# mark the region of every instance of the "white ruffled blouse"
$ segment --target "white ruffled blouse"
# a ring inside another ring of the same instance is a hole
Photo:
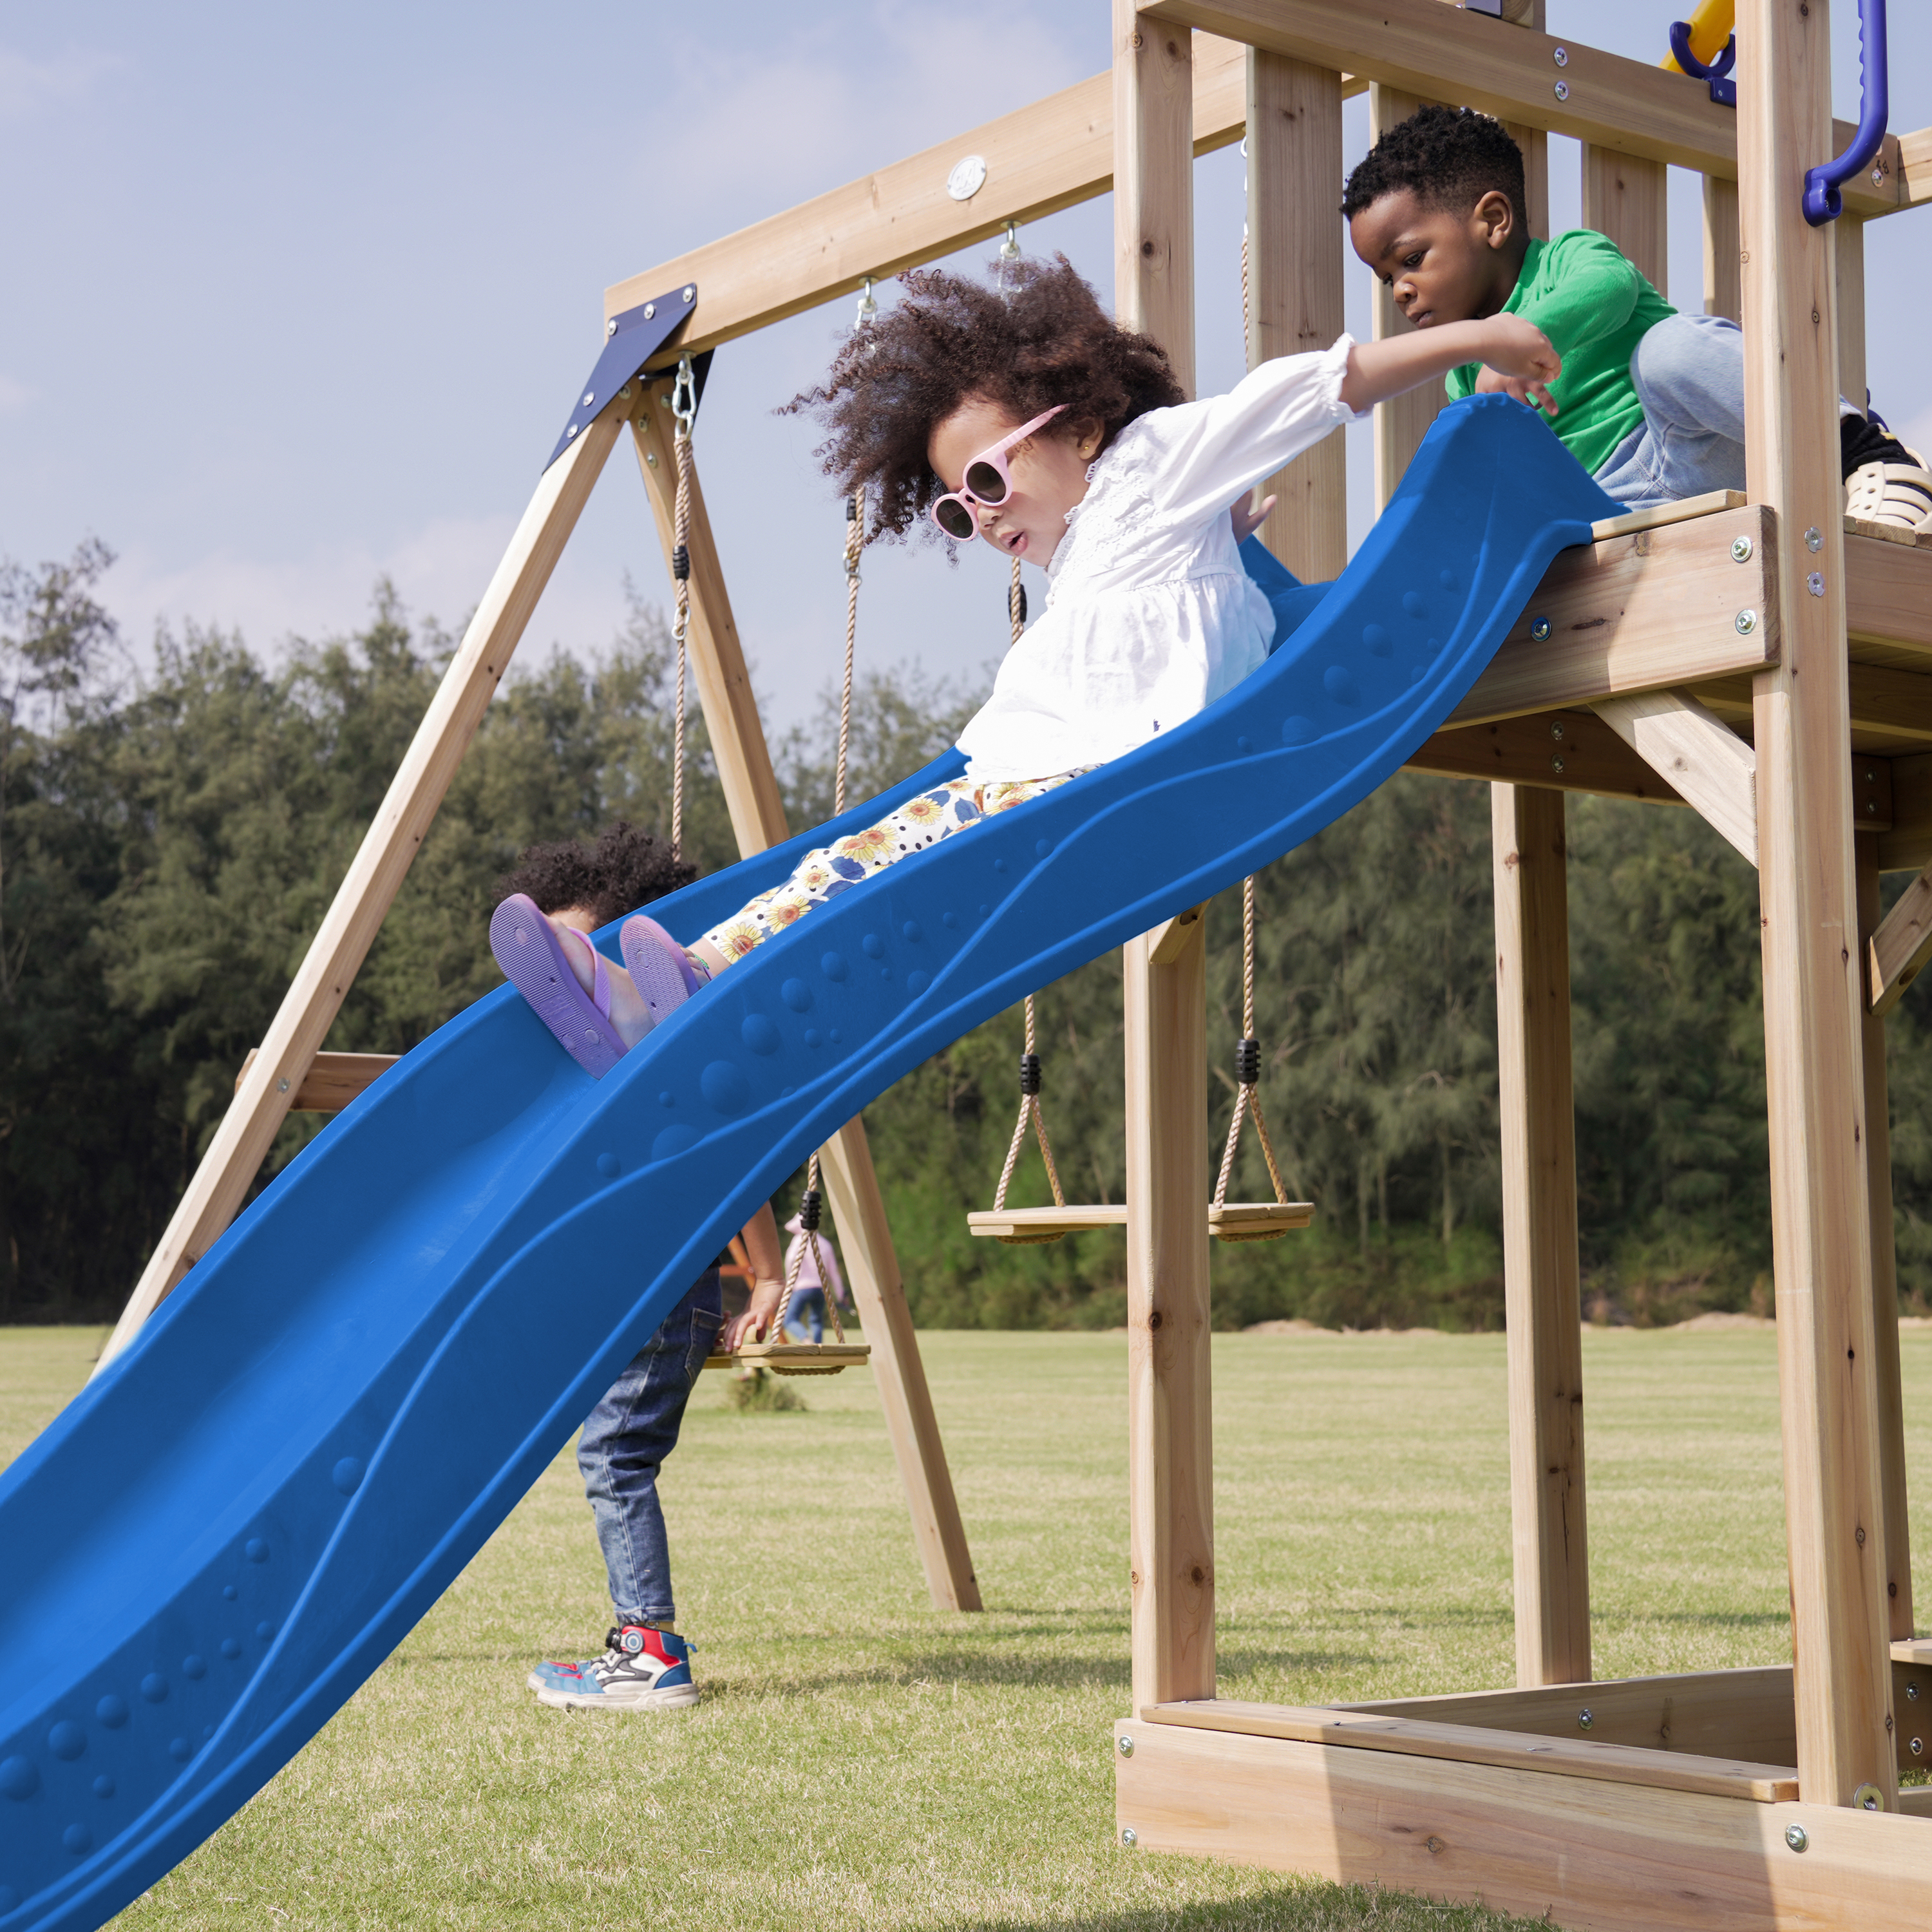
[[[1271,608],[1239,560],[1228,512],[1235,500],[1338,425],[1357,418],[1340,397],[1352,339],[1344,334],[1328,351],[1272,359],[1252,371],[1227,394],[1153,411],[1126,425],[1089,470],[1088,494],[1067,515],[1067,529],[1048,561],[1046,609],[1004,659],[989,700],[960,734],[969,778],[982,782],[1039,778],[1105,763],[1136,748],[1214,702],[1264,662],[1273,626]]]

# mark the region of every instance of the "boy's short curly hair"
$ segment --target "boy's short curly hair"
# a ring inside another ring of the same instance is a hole
[[[1508,196],[1519,226],[1526,230],[1525,172],[1521,149],[1500,122],[1474,110],[1430,104],[1385,132],[1348,178],[1340,212],[1350,218],[1391,193],[1408,190],[1427,208],[1466,213],[1491,190]]]
[[[931,431],[971,397],[985,397],[1021,423],[1060,404],[1066,410],[1042,434],[1072,436],[1079,427],[1098,425],[1105,448],[1125,425],[1148,412],[1186,399],[1164,350],[1148,337],[1118,326],[1064,256],[1005,263],[1005,291],[942,270],[913,271],[902,278],[905,297],[844,344],[824,382],[794,399],[783,412],[811,412],[831,433],[817,454],[844,495],[863,488],[872,506],[870,535],[903,536],[916,523],[935,538],[941,535],[925,514],[945,488],[934,476],[926,452]]]
[[[515,868],[498,881],[497,902],[520,892],[548,914],[580,906],[592,909],[596,926],[602,926],[638,907],[689,884],[697,877],[697,868],[675,859],[668,842],[621,820],[608,829],[590,846],[574,838],[532,845],[520,856]]]

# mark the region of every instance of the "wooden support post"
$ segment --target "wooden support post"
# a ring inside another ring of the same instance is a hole
[[[1664,164],[1586,143],[1582,151],[1582,225],[1606,234],[1654,287],[1664,291],[1667,280],[1667,171]]]
[[[1129,1415],[1132,1709],[1179,1699],[1213,1698],[1215,1689],[1214,1594],[1205,1033],[1205,920],[1171,927],[1158,948],[1151,934],[1131,943],[1124,953],[1126,1033],[1126,1131],[1128,1220]]]
[[[1251,369],[1268,358],[1328,349],[1342,332],[1344,230],[1328,199],[1310,192],[1310,184],[1342,178],[1340,75],[1252,49],[1248,54],[1247,364]],[[1328,581],[1340,577],[1347,562],[1346,436],[1338,428],[1262,486],[1279,499],[1261,534],[1270,549],[1304,582]]]
[[[1207,1158],[1204,920],[1178,918],[1124,949],[1126,1084],[1130,1550],[1133,1706],[1214,1694],[1214,1644]],[[1116,316],[1166,345],[1184,388],[1194,387],[1190,39],[1186,32],[1136,17],[1132,0],[1114,0]]]
[[[1522,1686],[1587,1681],[1592,1672],[1585,1502],[1580,1280],[1571,1062],[1564,797],[1560,792],[1498,784],[1492,788],[1498,1049],[1517,1682]]]
[[[842,1126],[824,1149],[826,1184],[910,1514],[917,1545],[935,1608],[977,1611],[982,1605],[862,1122],[856,1118]],[[695,681],[735,835],[743,856],[765,850],[790,836],[694,466],[691,481],[688,544],[692,572],[689,646]],[[632,424],[639,464],[668,568],[675,532],[676,472],[670,412],[658,400],[670,388],[662,382],[648,388]]]
[[[1890,1148],[1886,1022],[1880,1012],[1867,1010],[1862,1024],[1866,1162],[1869,1184],[1874,1360],[1879,1406],[1880,1450],[1884,1499],[1886,1586],[1888,1635],[1893,1641],[1915,1636],[1913,1615]],[[1874,836],[1858,836],[1854,839],[1861,951],[1868,954],[1881,920],[1878,841]]]
[[[1840,394],[1863,412],[1868,404],[1864,229],[1865,220],[1846,212],[1832,226],[1835,286],[1838,304],[1838,380]]]
[[[1756,680],[1754,738],[1759,766],[1761,919],[1774,1244],[1800,1780],[1807,1802],[1846,1806],[1868,1785],[1895,1809],[1885,1562],[1886,1540],[1863,1083],[1863,1015],[1852,829],[1844,544],[1838,455],[1834,238],[1804,221],[1800,196],[1805,167],[1832,152],[1828,7],[1819,0],[1803,10],[1782,0],[1742,0],[1738,17],[1740,214],[1749,258],[1743,263],[1748,490],[1775,511],[1783,536],[1774,563],[1781,658]]]
[[[1742,313],[1741,248],[1738,188],[1736,180],[1707,175],[1703,177],[1704,248],[1703,250],[1704,312],[1741,322]]]
[[[1378,512],[1387,505],[1425,434],[1448,399],[1441,381],[1424,384],[1374,406],[1375,494]],[[1369,88],[1371,142],[1413,114],[1424,103],[1419,97],[1378,82]],[[1372,290],[1372,336],[1378,340],[1410,332],[1411,326],[1394,302],[1392,289],[1377,278]]]
[[[96,1366],[95,1374],[123,1350],[159,1302],[225,1230],[240,1208],[430,826],[622,424],[614,402],[544,472],[376,814],[235,1098],[146,1268]]]

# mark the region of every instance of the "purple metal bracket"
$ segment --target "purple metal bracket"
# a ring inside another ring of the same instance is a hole
[[[545,463],[545,471],[560,457],[617,391],[634,379],[676,331],[694,308],[696,284],[690,284],[610,318],[605,345],[590,375],[580,386],[566,428]]]
[[[1736,38],[1733,33],[1714,62],[1708,67],[1697,59],[1691,50],[1690,26],[1685,22],[1672,22],[1669,31],[1672,52],[1680,68],[1689,76],[1708,81],[1710,98],[1714,103],[1736,108],[1737,99],[1736,82],[1729,77],[1736,62]]]
[[[1843,211],[1840,185],[1865,169],[1877,155],[1886,133],[1888,118],[1888,70],[1885,0],[1859,0],[1862,114],[1850,148],[1830,162],[1807,170],[1802,208],[1808,223],[1816,227],[1837,218]]]

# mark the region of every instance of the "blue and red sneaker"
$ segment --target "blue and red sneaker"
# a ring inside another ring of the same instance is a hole
[[[690,1706],[700,1700],[690,1666],[690,1643],[673,1630],[645,1624],[628,1624],[610,1628],[603,1655],[579,1663],[546,1662],[536,1665],[526,1680],[541,1702],[553,1707],[637,1710]]]

